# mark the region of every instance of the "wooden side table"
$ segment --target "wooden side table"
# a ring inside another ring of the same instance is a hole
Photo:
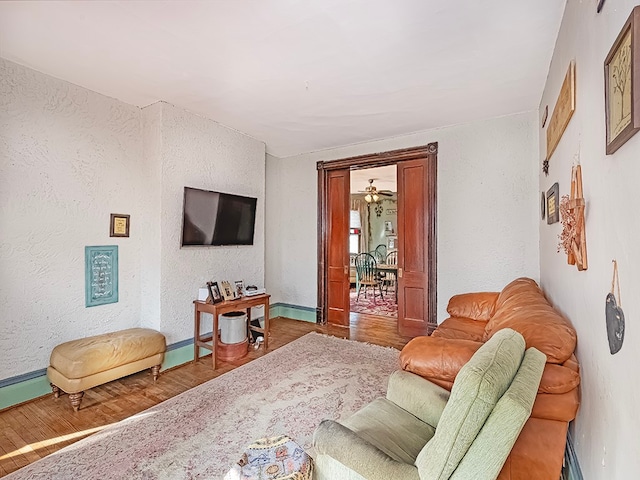
[[[194,300],[194,364],[199,359],[199,347],[204,348],[212,351],[212,360],[213,368],[216,369],[216,353],[218,342],[218,316],[227,312],[245,310],[247,314],[248,333],[254,331],[262,333],[264,338],[264,348],[266,353],[268,346],[269,319],[269,293],[248,297],[243,297],[237,300],[225,301],[215,304],[210,304],[203,301]],[[264,328],[251,326],[251,307],[264,305]],[[202,312],[211,314],[213,317],[213,326],[212,335],[200,336],[201,314]]]

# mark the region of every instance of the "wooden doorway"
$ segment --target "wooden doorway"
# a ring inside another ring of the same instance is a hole
[[[436,326],[436,255],[437,143],[432,143],[425,146],[317,163],[318,175],[318,297],[317,322],[349,326],[349,300],[348,296],[349,274],[348,237],[349,227],[348,218],[349,174],[350,170],[391,165],[398,165],[398,304],[398,330],[402,335],[413,336],[430,333]]]

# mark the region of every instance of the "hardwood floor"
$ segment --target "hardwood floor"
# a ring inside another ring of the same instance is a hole
[[[74,413],[65,394],[56,400],[52,395],[41,397],[17,406],[0,411],[0,477],[18,469],[125,418],[129,417],[263,355],[263,349],[252,351],[244,358],[234,362],[217,361],[217,369],[212,369],[210,356],[203,357],[196,363],[188,363],[163,372],[155,384],[147,370],[86,391],[79,411]],[[398,336],[396,319],[351,313],[349,327],[322,326],[311,323],[282,318],[274,318],[271,323],[270,352],[312,331],[401,349],[411,338]]]

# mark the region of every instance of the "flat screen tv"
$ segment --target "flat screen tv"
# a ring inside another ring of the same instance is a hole
[[[253,245],[257,198],[204,190],[188,187],[184,187],[184,201],[181,246],[187,246]]]

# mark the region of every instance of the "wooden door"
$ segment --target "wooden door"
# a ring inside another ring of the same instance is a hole
[[[328,172],[326,189],[327,227],[327,321],[332,324],[348,326],[350,306],[349,297],[349,256],[348,241],[349,237],[350,183],[350,174],[349,169],[341,169]]]
[[[435,164],[429,164],[433,159],[427,158],[398,162],[398,317],[398,330],[401,335],[412,336],[429,334],[436,326],[436,316],[435,271],[435,220]]]

